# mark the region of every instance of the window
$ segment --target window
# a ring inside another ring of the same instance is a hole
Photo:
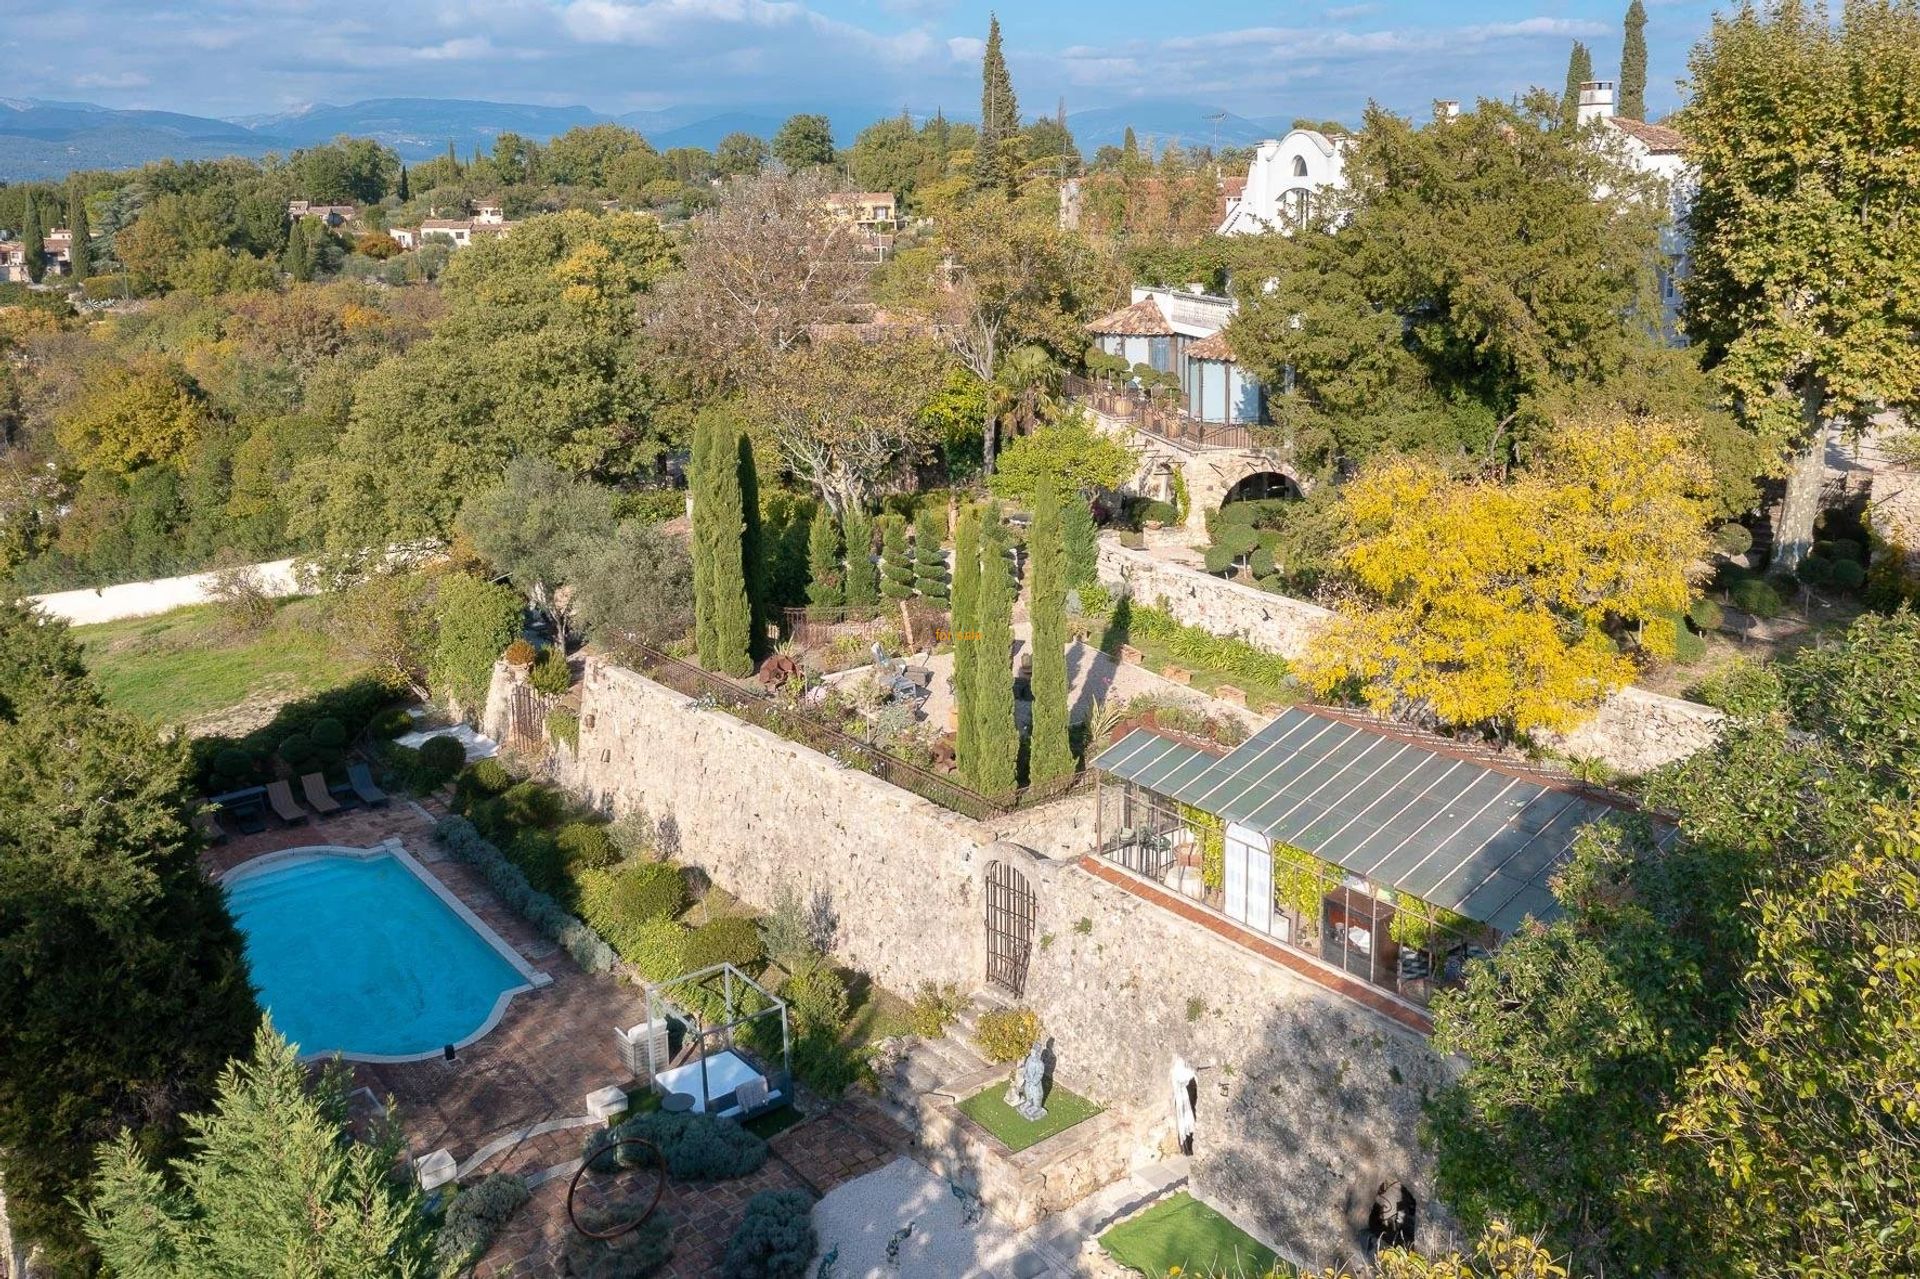
[[[1292,162],[1292,174],[1296,177],[1303,178],[1308,176],[1308,167],[1304,156],[1295,156]]]
[[[1303,188],[1293,188],[1285,192],[1283,199],[1286,215],[1295,226],[1304,226],[1310,217],[1311,207],[1311,193]]]
[[[1168,337],[1150,337],[1148,344],[1148,365],[1158,372],[1172,372],[1173,365],[1172,339]]]

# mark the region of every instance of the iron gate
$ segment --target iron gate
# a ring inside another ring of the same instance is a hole
[[[1018,997],[1023,994],[1031,951],[1035,909],[1035,899],[1025,876],[1013,865],[997,860],[989,863],[986,874],[987,978]]]

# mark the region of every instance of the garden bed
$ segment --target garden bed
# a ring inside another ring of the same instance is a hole
[[[1217,1212],[1181,1191],[1107,1230],[1098,1240],[1103,1250],[1117,1263],[1154,1279],[1174,1273],[1211,1279],[1261,1279],[1277,1268],[1289,1276],[1298,1272],[1279,1261],[1277,1255]]]
[[[1045,1117],[1036,1123],[1025,1119],[1003,1101],[1005,1083],[996,1083],[959,1102],[957,1108],[1012,1152],[1023,1151],[1102,1113],[1102,1107],[1056,1084],[1049,1087],[1044,1095]]]

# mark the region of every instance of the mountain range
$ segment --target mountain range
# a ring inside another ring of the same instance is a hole
[[[684,146],[711,148],[728,133],[745,132],[768,139],[785,115],[687,106],[610,115],[582,106],[557,107],[452,99],[393,98],[368,100],[343,106],[317,104],[281,113],[224,120],[163,111],[114,109],[86,103],[0,98],[0,181],[57,180],[74,170],[127,168],[162,159],[189,160],[282,153],[344,135],[375,138],[410,162],[442,154],[450,141],[463,156],[491,146],[496,135],[512,130],[542,142],[577,125],[614,122],[639,130],[660,150]],[[1197,103],[1157,100],[1071,113],[1067,120],[1083,153],[1119,143],[1130,125],[1142,142],[1245,146],[1284,131],[1283,121],[1248,119]],[[828,113],[843,145],[871,121],[894,113],[889,110],[853,106]]]

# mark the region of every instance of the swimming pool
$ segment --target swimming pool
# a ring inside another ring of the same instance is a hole
[[[225,879],[229,906],[245,936],[252,977],[276,1027],[307,1057],[341,1054],[362,1061],[418,1060],[474,1041],[496,1024],[512,996],[545,981],[454,899],[401,851],[303,848],[242,867]]]

